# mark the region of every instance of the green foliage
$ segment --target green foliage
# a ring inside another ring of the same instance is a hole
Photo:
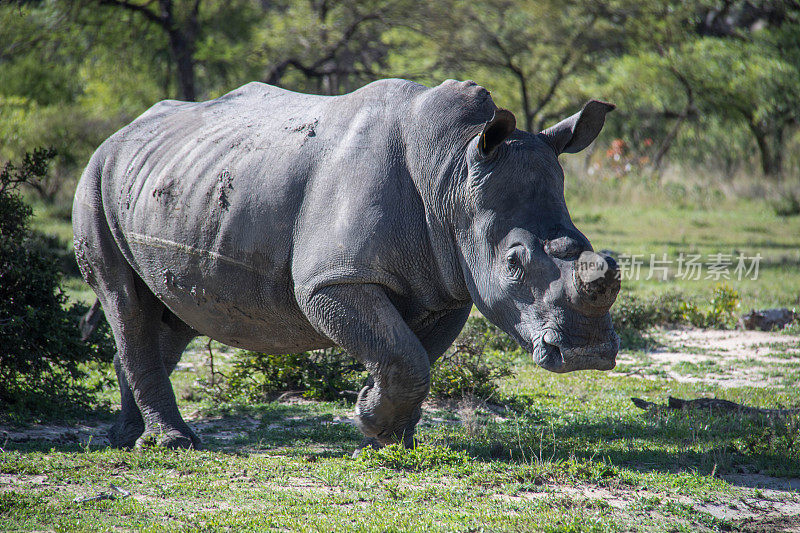
[[[722,20],[717,4],[704,0],[645,3],[628,0],[509,1],[491,0],[478,4],[455,0],[427,3],[404,0],[359,0],[348,2],[169,0],[158,5],[172,13],[170,25],[162,21],[163,9],[143,0],[116,2],[54,0],[50,2],[15,2],[0,4],[0,139],[0,157],[20,158],[26,145],[54,145],[59,151],[49,189],[38,191],[48,202],[67,196],[89,154],[105,137],[160,99],[181,97],[176,53],[188,51],[198,99],[214,98],[248,81],[259,80],[306,92],[340,94],[382,77],[403,77],[433,85],[445,78],[474,79],[491,90],[498,104],[515,112],[521,128],[536,130],[570,114],[591,96],[617,102],[620,110],[609,116],[607,139],[617,137],[632,147],[633,166],[650,164],[655,158],[716,169],[726,176],[754,171],[759,153],[764,172],[791,171],[796,177],[799,155],[797,130],[800,66],[798,8],[771,2],[757,8],[741,0],[726,4],[733,22],[761,9],[757,23],[734,26],[729,33],[698,31],[707,19]]]
[[[771,204],[776,215],[783,217],[787,217],[800,215],[800,193],[794,190],[789,189],[782,192],[780,198]]]
[[[304,397],[319,400],[335,400],[347,395],[353,396],[361,387],[366,376],[362,366],[340,349],[326,349],[302,353],[282,354],[265,354],[249,351],[239,351],[222,389],[218,394],[219,399],[226,400],[237,398],[249,401],[263,401],[280,393],[290,391],[302,391]]]
[[[469,317],[462,332],[460,333],[459,338],[473,342],[482,343],[485,350],[500,352],[514,352],[520,350],[519,345],[507,334],[486,319],[485,317],[480,315]]]
[[[434,446],[418,443],[412,448],[406,448],[399,444],[395,444],[376,450],[370,447],[364,448],[358,458],[359,461],[370,466],[381,466],[394,469],[415,471],[434,470],[443,467],[456,467],[469,465],[471,458],[462,451],[457,451],[445,446]]]
[[[683,324],[690,324],[697,327],[726,329],[732,327],[736,320],[736,312],[739,307],[740,299],[738,292],[725,282],[716,285],[708,305],[703,305],[694,298],[682,292],[671,290],[646,298],[625,292],[621,293],[611,310],[614,326],[621,339],[622,347],[626,349],[642,349],[648,347],[652,342],[646,331],[656,326],[671,326]]]
[[[620,337],[622,349],[644,349],[651,345],[653,341],[647,334],[647,330],[655,326],[665,326],[684,323],[684,315],[681,307],[688,297],[683,293],[676,291],[668,291],[651,297],[642,297],[626,292],[621,293],[611,309],[611,313],[615,329]]]
[[[470,317],[466,326],[450,350],[431,367],[430,395],[437,398],[459,398],[470,396],[480,399],[498,398],[499,393],[499,381],[513,374],[507,352],[517,349],[516,343],[482,317]]]
[[[106,325],[89,343],[81,342],[77,324],[86,307],[78,304],[68,305],[66,296],[60,288],[59,263],[41,244],[44,240],[30,231],[28,225],[31,209],[22,200],[17,191],[20,185],[42,179],[47,171],[47,164],[53,155],[53,151],[40,149],[26,155],[20,168],[8,162],[0,173],[0,406],[14,405],[16,413],[28,411],[53,413],[64,407],[87,407],[101,384],[82,381],[86,374],[86,365],[110,361],[115,350]]]
[[[32,494],[14,491],[4,491],[0,493],[0,516],[12,514],[14,512],[20,512],[34,509],[42,505],[44,499],[39,496]]]
[[[653,326],[677,324],[683,322],[680,307],[688,296],[678,291],[666,291],[666,292],[647,298],[642,297],[626,292],[621,293],[611,309],[614,326],[620,330],[632,330],[641,331]]]
[[[740,445],[741,453],[753,455],[761,454],[796,459],[800,458],[800,418],[794,416],[786,418],[777,418],[768,420],[765,424],[744,436]]]
[[[732,327],[736,321],[736,312],[740,304],[740,297],[738,292],[726,283],[720,283],[715,286],[709,305],[703,309],[697,304],[693,302],[682,302],[681,311],[685,321],[697,327],[726,329]]]

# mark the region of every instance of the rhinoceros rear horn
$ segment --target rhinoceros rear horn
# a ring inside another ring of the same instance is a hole
[[[582,150],[592,143],[599,134],[604,124],[606,114],[616,108],[613,104],[592,100],[585,105],[581,111],[538,134],[545,142],[553,148],[556,154],[567,153],[576,153]]]
[[[516,120],[514,115],[510,111],[503,109],[496,109],[494,115],[491,120],[486,123],[478,141],[478,148],[481,156],[488,156],[505,140],[516,130]]]

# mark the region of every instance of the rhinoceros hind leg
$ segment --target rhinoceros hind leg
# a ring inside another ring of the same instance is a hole
[[[129,386],[121,365],[118,351],[114,358],[114,365],[117,377],[121,395],[121,411],[109,432],[109,439],[113,447],[122,448],[133,448],[137,439],[141,436],[145,429],[142,417]]]
[[[147,434],[168,435],[167,444],[199,441],[180,416],[169,379],[169,374],[189,341],[196,333],[166,311],[166,307],[151,291],[126,259],[111,231],[102,201],[103,155],[99,150],[92,159],[77,188],[72,216],[76,256],[83,276],[97,295],[114,336],[117,347],[115,362],[121,392],[122,412],[110,435],[113,443],[119,446],[131,446]],[[172,436],[177,434],[183,436],[184,440]]]
[[[135,447],[139,439],[145,432],[144,420],[134,398],[117,352],[114,359],[114,365],[121,393],[121,411],[109,432],[109,439],[113,447],[130,449]],[[172,373],[188,343],[198,334],[178,319],[164,306],[162,322],[159,326],[159,351],[168,374]],[[168,447],[199,447],[199,440],[193,433],[190,437],[191,444],[186,446],[181,445],[182,440],[178,438],[165,441]],[[144,440],[156,442],[165,440],[161,436],[157,439],[148,437]]]
[[[166,372],[170,376],[188,344],[198,333],[182,322],[165,307],[163,313],[159,331],[159,349]],[[147,447],[152,445],[169,448],[188,448],[201,449],[201,442],[199,438],[187,425],[182,431],[171,429],[164,430],[160,427],[150,428],[140,434],[135,442],[135,447],[140,448]]]
[[[171,447],[199,447],[199,441],[180,415],[169,378],[170,373],[191,336],[181,332],[170,331],[161,319],[164,312],[164,305],[149,290],[142,280],[128,266],[129,270],[118,285],[120,291],[112,297],[105,295],[104,310],[113,330],[118,349],[118,363],[121,392],[123,396],[123,410],[119,427],[122,444],[129,445],[129,437],[137,426],[137,419],[129,397],[132,397],[144,423],[144,431],[135,442],[136,446],[151,442]]]

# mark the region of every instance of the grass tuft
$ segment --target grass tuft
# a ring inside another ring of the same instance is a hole
[[[445,446],[433,446],[419,443],[412,448],[406,448],[399,444],[390,445],[377,450],[370,448],[365,448],[359,456],[358,461],[371,466],[381,466],[394,469],[418,471],[427,470],[434,470],[444,467],[463,467],[469,464],[472,460],[465,452],[453,450]]]

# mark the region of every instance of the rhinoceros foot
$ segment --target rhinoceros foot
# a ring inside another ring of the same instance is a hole
[[[370,448],[377,450],[383,447],[375,438],[366,438],[362,440],[362,441],[353,453],[352,455],[352,459],[356,459],[362,454],[365,449]]]
[[[200,439],[191,431],[187,427],[188,433],[176,430],[160,431],[162,432],[152,431],[148,431],[143,434],[136,440],[135,447],[139,449],[150,447],[160,447],[172,449],[201,449]]]
[[[381,446],[397,443],[401,443],[407,448],[413,448],[415,444],[414,435],[416,425],[421,417],[421,410],[419,405],[412,407],[410,415],[403,416],[405,411],[403,403],[389,398],[385,393],[376,387],[368,385],[361,390],[355,408],[355,423],[366,437],[366,441],[373,440]]]
[[[137,440],[144,432],[144,423],[139,415],[138,419],[126,420],[124,416],[120,416],[110,429],[108,434],[109,440],[114,447],[128,449],[133,448],[136,444]]]

